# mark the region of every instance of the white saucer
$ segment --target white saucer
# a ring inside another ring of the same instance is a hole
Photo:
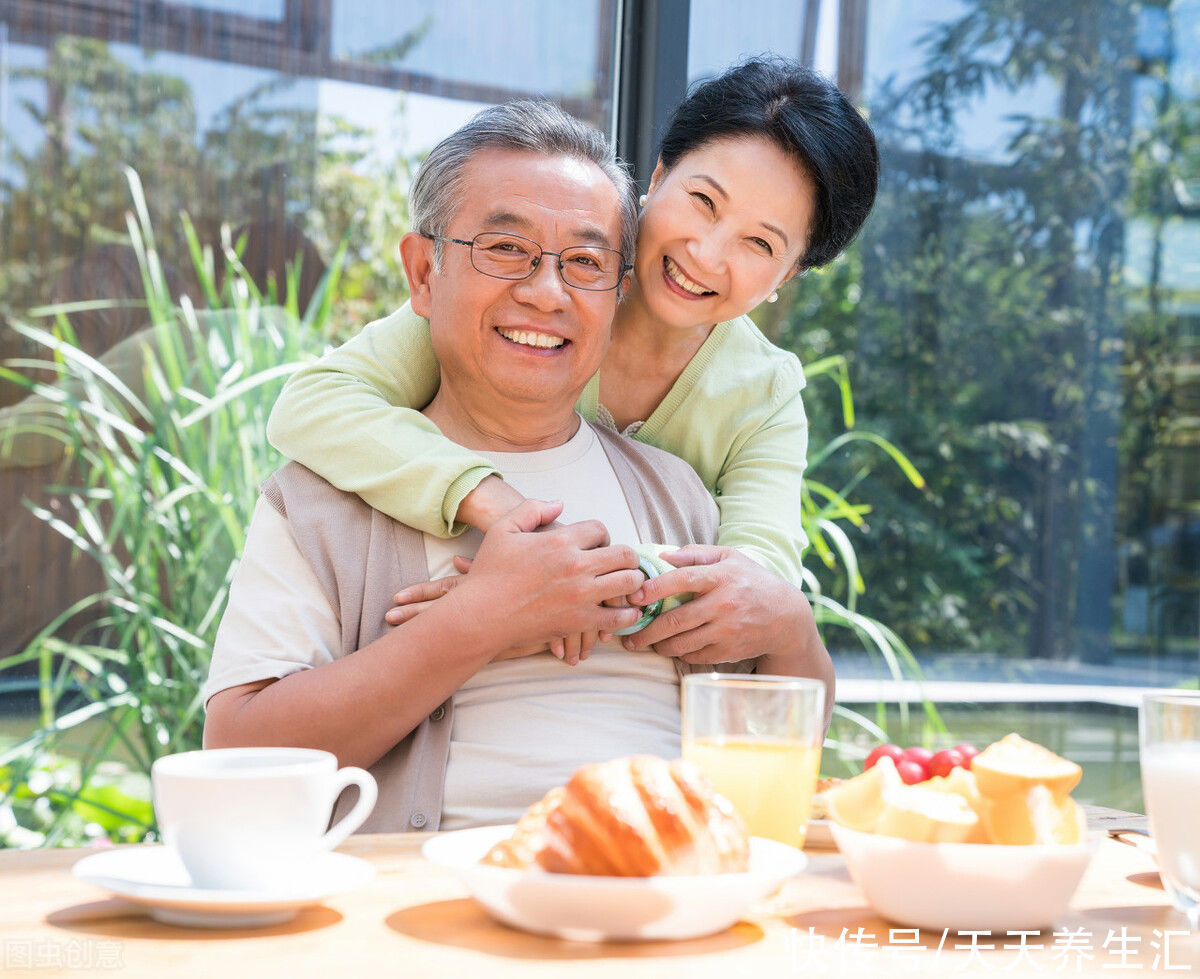
[[[144,845],[105,851],[85,857],[72,867],[74,876],[138,904],[146,905],[150,916],[162,922],[190,927],[224,928],[265,926],[289,920],[301,909],[331,896],[366,885],[374,876],[374,868],[367,861],[345,854],[329,852],[318,854],[309,861],[303,879],[290,886],[257,890],[214,890],[192,887],[191,879],[175,852],[163,846]]]

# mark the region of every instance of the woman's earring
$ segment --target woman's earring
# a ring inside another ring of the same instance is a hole
[[[638,199],[638,203],[640,207],[645,207],[648,197],[646,194],[642,194]]]
[[[773,303],[777,302],[779,297],[777,291],[773,291],[767,298],[767,303]]]

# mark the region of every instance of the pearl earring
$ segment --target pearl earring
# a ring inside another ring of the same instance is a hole
[[[777,291],[773,291],[767,298],[767,303],[773,303],[777,302],[779,297]]]
[[[638,203],[640,207],[645,207],[648,197],[646,194],[642,194],[638,199]]]

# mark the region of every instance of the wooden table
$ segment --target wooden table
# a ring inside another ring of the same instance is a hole
[[[79,850],[0,852],[0,976],[107,975],[126,977],[330,977],[357,979],[377,976],[480,977],[534,976],[719,977],[946,975],[977,976],[988,970],[1007,975],[1079,974],[1113,976],[1125,971],[1200,974],[1200,936],[1187,933],[1183,916],[1171,910],[1149,853],[1114,840],[1104,840],[1068,912],[1053,931],[1022,939],[901,930],[873,915],[836,852],[811,852],[809,869],[731,930],[707,938],[676,943],[594,945],[550,939],[514,931],[493,922],[448,872],[421,860],[419,849],[425,834],[354,836],[341,849],[369,860],[378,871],[372,885],[306,910],[286,924],[260,929],[206,931],[163,925],[71,876],[70,866],[86,854]]]

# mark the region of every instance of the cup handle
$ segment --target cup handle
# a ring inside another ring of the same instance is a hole
[[[353,808],[335,825],[326,832],[320,841],[323,849],[332,849],[340,844],[363,823],[373,808],[377,799],[377,784],[372,775],[365,770],[357,767],[344,767],[335,773],[331,804],[334,805],[344,790],[353,784],[359,788],[359,797]]]

